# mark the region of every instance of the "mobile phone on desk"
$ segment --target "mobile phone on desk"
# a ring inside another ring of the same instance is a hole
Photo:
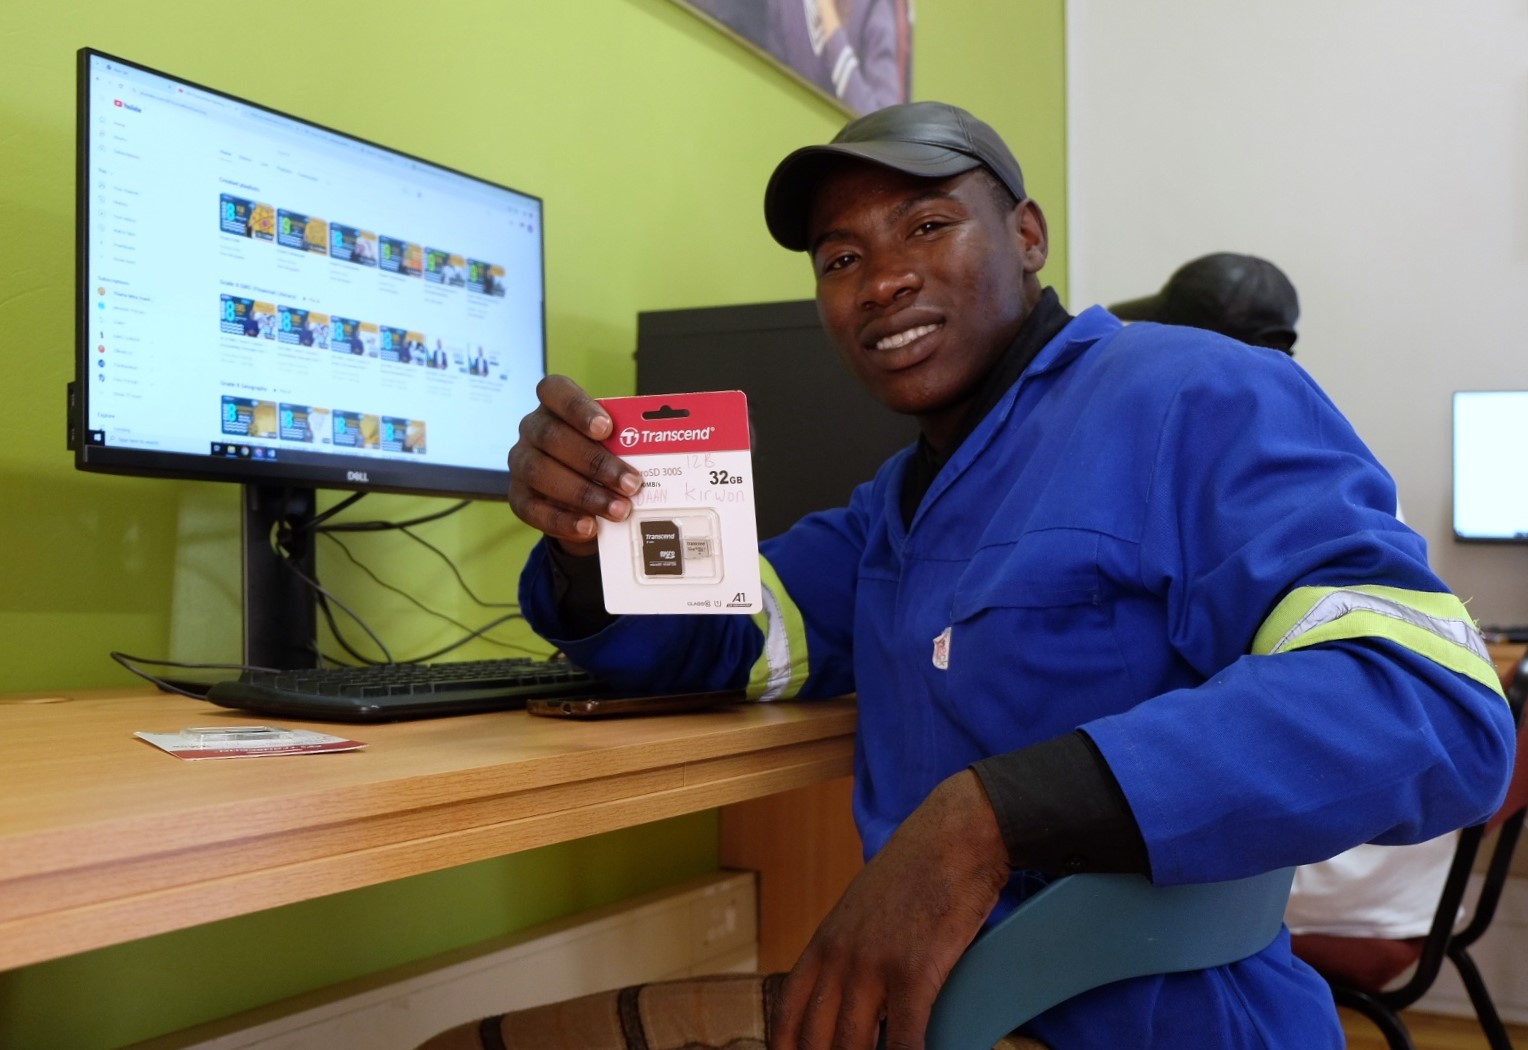
[[[741,702],[747,698],[742,690],[719,690],[703,692],[641,696],[572,697],[551,699],[531,699],[526,702],[526,711],[532,715],[559,718],[586,719],[684,713],[707,710]]]

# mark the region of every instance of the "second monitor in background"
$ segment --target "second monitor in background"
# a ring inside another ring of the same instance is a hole
[[[1452,401],[1452,523],[1455,538],[1462,541],[1528,543],[1528,490],[1515,475],[1524,455],[1528,453],[1528,390],[1455,391]]]

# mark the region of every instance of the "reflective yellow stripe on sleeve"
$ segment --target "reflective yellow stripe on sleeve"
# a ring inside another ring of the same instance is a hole
[[[764,647],[750,674],[746,693],[750,699],[769,700],[794,697],[806,679],[809,668],[804,620],[772,566],[761,556],[760,565],[764,609],[752,617],[764,636]]]
[[[1362,585],[1342,588],[1302,587],[1290,592],[1275,608],[1258,631],[1251,650],[1255,654],[1274,654],[1329,641],[1368,638],[1384,638],[1483,684],[1503,696],[1501,685],[1484,641],[1460,600],[1452,594],[1424,592],[1390,587]]]

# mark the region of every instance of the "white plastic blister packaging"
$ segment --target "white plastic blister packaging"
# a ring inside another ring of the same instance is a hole
[[[762,609],[746,398],[740,390],[602,399],[615,424],[606,446],[642,473],[644,486],[632,499],[634,511],[623,523],[601,521],[598,539],[606,609],[613,613],[752,613]]]

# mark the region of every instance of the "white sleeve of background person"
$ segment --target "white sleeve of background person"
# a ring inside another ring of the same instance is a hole
[[[1457,844],[1457,833],[1451,833],[1419,844],[1400,846],[1360,845],[1326,861],[1297,867],[1285,920],[1293,934],[1317,933],[1353,937],[1407,938],[1425,935],[1430,927]]]

